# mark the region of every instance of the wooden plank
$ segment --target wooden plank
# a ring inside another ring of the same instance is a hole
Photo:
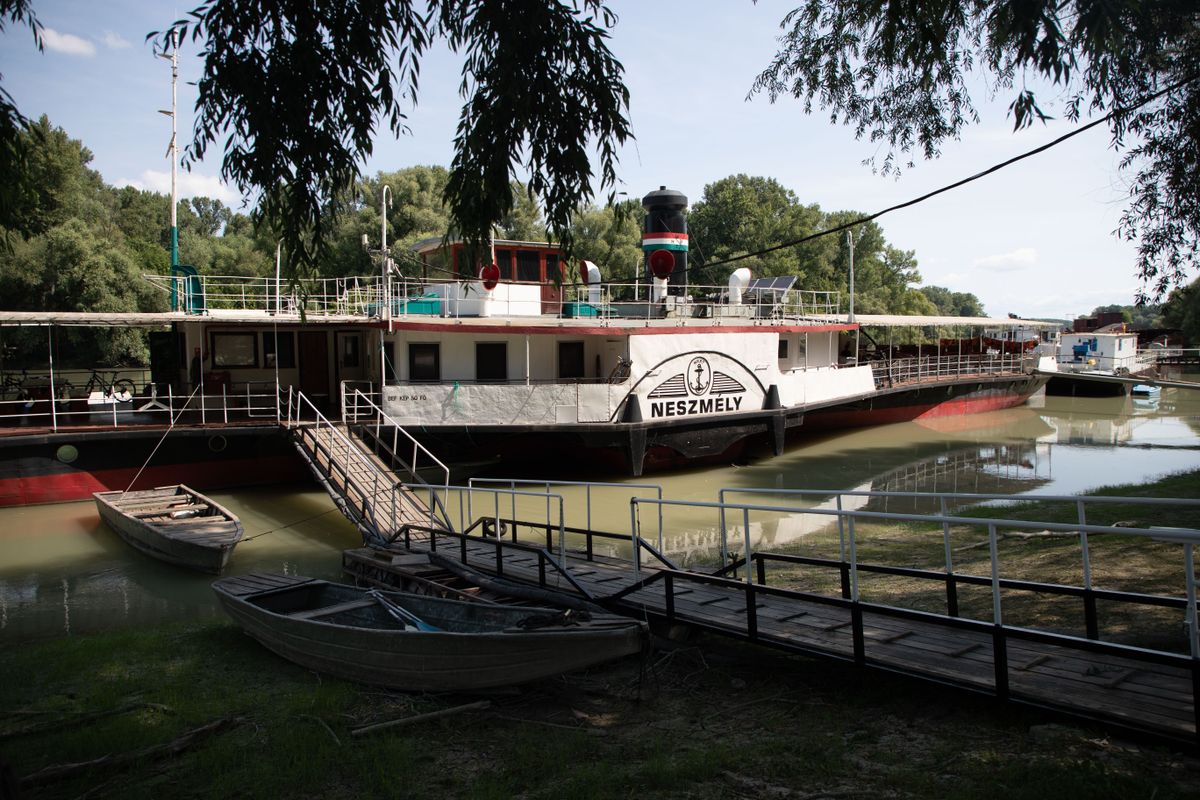
[[[295,619],[308,620],[372,606],[376,604],[376,600],[372,598],[355,600],[315,609],[309,609],[290,613],[286,615]]]

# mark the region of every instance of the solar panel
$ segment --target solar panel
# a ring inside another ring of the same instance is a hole
[[[773,276],[771,277],[755,278],[750,281],[748,288],[749,291],[762,290],[772,290],[781,294],[791,289],[797,280],[797,276]]]
[[[786,302],[788,293],[797,280],[797,276],[775,276],[752,279],[743,295],[745,303],[758,306],[758,312],[760,316],[775,316],[778,312],[780,306]]]

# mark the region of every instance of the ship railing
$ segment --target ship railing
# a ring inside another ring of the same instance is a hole
[[[286,283],[278,279],[253,276],[221,276],[217,275],[173,276],[148,274],[144,276],[152,285],[174,298],[179,310],[197,314],[211,314],[223,311],[258,311],[266,314],[328,316],[377,316],[384,305],[381,279],[377,276],[360,276],[340,278],[315,278]]]
[[[73,384],[46,381],[44,385],[36,384],[23,394],[6,393],[0,401],[0,431],[8,433],[38,429],[57,431],[81,427],[109,427],[114,428],[181,425],[244,424],[278,419],[279,409],[274,382],[247,382],[234,388],[224,384],[213,385],[190,392],[179,390],[167,383],[148,382],[132,390],[126,385],[114,385],[82,394],[83,389]]]
[[[374,385],[366,383],[367,393],[360,388],[364,382],[344,381],[341,386],[342,408],[343,419],[347,424],[360,426],[372,436],[374,442],[386,454],[389,464],[402,466],[416,483],[425,484],[433,483],[421,476],[421,470],[433,472],[441,477],[443,487],[450,484],[450,470],[444,463],[383,410],[378,401],[380,395],[371,391]]]
[[[581,284],[570,286],[564,291],[559,316],[595,318],[596,323],[602,325],[609,319],[661,319],[727,321],[733,320],[764,321],[783,319],[815,318],[824,319],[833,318],[839,313],[840,293],[836,292],[763,287],[746,289],[738,300],[731,298],[728,286],[691,284],[685,287],[670,287],[666,295],[655,299],[650,285],[643,283],[604,283],[599,286],[599,302],[595,301],[594,288]]]
[[[870,362],[877,388],[883,388],[916,383],[933,382],[971,376],[1023,374],[1032,370],[1036,360],[1027,355],[998,353],[994,354],[970,354],[891,359]]]
[[[1165,364],[1195,365],[1200,364],[1200,348],[1160,347],[1148,347],[1138,349],[1136,356],[1137,365],[1142,368]]]

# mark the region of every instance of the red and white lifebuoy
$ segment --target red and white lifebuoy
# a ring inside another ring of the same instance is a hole
[[[493,263],[483,266],[480,270],[479,277],[485,290],[492,291],[498,284],[500,277],[500,271],[497,264]]]
[[[663,249],[658,249],[650,252],[648,256],[648,266],[653,275],[660,280],[668,278],[674,270],[675,266],[675,256],[671,250]]]

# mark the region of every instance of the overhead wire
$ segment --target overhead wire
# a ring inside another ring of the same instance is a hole
[[[1179,81],[1131,105],[1115,108],[1107,114],[1057,138],[972,175],[941,187],[915,198],[819,232],[767,248],[703,264],[697,269],[705,269],[737,262],[795,246],[869,222],[891,212],[912,206],[987,176],[1013,164],[1043,152],[1119,115],[1131,112],[1198,79],[1197,75]]]

